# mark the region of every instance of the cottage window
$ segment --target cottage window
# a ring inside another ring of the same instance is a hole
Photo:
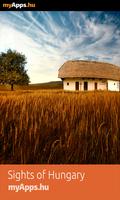
[[[67,85],[69,85],[69,82],[67,82]]]

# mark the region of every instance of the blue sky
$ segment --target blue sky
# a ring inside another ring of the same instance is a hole
[[[7,12],[3,11],[4,12],[0,12],[0,52],[5,51],[9,48],[21,52],[26,55],[27,59],[27,63],[26,67],[28,71],[30,77],[31,83],[36,83],[60,80],[57,78],[58,74],[58,70],[65,61],[70,60],[78,59],[87,60],[94,60],[107,62],[115,64],[120,66],[120,12],[116,11],[115,12],[87,11],[81,11],[77,12],[69,11],[47,11],[49,12],[41,11],[22,11],[18,12],[12,11]]]

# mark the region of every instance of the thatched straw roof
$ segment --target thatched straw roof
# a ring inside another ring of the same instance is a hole
[[[63,64],[59,70],[58,77],[61,78],[101,78],[113,80],[120,80],[120,67],[107,63],[101,62],[91,61],[87,61],[78,60],[74,61],[68,61]]]

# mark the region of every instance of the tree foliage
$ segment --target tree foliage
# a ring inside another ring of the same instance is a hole
[[[26,59],[25,55],[22,54],[16,51],[12,51],[11,49],[8,49],[6,53],[2,52],[0,55],[0,83],[5,84],[10,84],[11,86],[11,90],[13,90],[13,85],[16,84],[21,85],[28,84],[29,82],[29,78],[25,69]]]

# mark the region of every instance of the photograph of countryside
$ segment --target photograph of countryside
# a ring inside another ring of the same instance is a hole
[[[0,13],[0,164],[120,164],[120,12],[116,11],[112,12],[108,11],[42,11],[21,11],[19,12],[11,11]]]

